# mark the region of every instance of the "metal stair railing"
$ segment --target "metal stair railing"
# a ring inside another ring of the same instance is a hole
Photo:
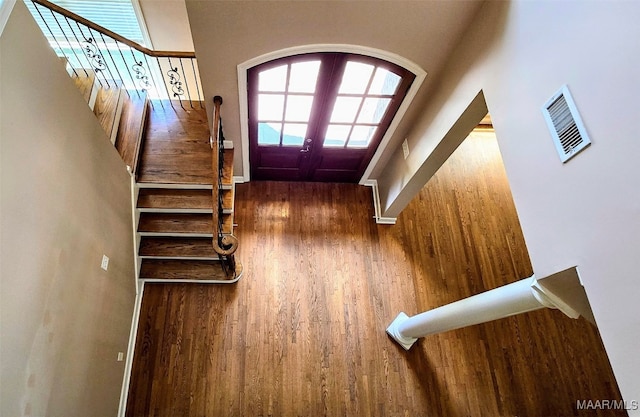
[[[203,96],[196,58],[194,52],[160,51],[151,50],[46,0],[26,0],[25,2],[58,56],[65,58],[74,74],[78,76],[93,71],[98,82],[103,87],[108,88],[112,85],[120,85],[130,94],[139,94],[144,90],[152,101],[157,100],[162,104],[167,99],[173,108],[175,101],[185,110],[185,101],[193,109],[195,101],[202,108]]]
[[[213,185],[212,189],[213,213],[213,223],[215,230],[212,244],[215,252],[220,256],[221,263],[226,275],[230,277],[235,277],[236,273],[236,263],[234,254],[238,246],[238,240],[232,233],[232,229],[229,234],[224,232],[223,211],[223,200],[222,196],[223,192],[224,150],[221,117],[220,109],[223,101],[221,96],[214,96],[214,105],[213,132],[211,141],[212,153]]]

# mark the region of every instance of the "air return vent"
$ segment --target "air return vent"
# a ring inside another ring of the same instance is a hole
[[[566,85],[565,85],[552,97],[545,104],[542,110],[550,131],[560,158],[563,163],[567,161],[591,143],[573,100]]]

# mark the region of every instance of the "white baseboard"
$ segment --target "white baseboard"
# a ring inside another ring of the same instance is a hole
[[[385,217],[381,216],[381,204],[379,196],[379,192],[377,180],[373,179],[368,179],[370,180],[365,181],[363,185],[372,187],[372,192],[374,208],[374,217],[377,224],[386,224],[391,225],[396,224],[397,218],[393,217]]]
[[[127,404],[129,387],[131,377],[133,358],[135,350],[136,340],[141,307],[144,290],[144,283],[142,283],[140,290],[136,296],[129,339],[129,343],[126,357],[125,366],[118,413],[118,417],[125,417],[126,408]]]

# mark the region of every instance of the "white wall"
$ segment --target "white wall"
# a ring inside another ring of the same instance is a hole
[[[640,113],[637,101],[640,96],[640,2],[596,1],[587,2],[515,1],[487,3],[455,52],[438,82],[440,86],[424,109],[422,117],[409,134],[412,157],[406,163],[398,152],[380,176],[381,196],[386,216],[395,216],[412,197],[413,190],[406,185],[422,174],[431,153],[479,92],[483,92],[491,114],[535,273],[543,277],[575,265],[579,268],[601,334],[623,396],[627,401],[640,400],[640,356],[637,352],[640,339],[640,316],[637,304],[640,297],[640,281],[637,276],[640,268],[640,189],[638,123]],[[568,84],[592,140],[592,146],[564,165],[559,161],[540,110],[545,101],[564,84]],[[631,411],[630,415],[640,415],[640,411]]]
[[[1,199],[0,204],[0,269],[0,335],[1,381],[0,414],[4,416],[113,416],[117,413],[125,362],[116,361],[119,350],[126,353],[135,295],[130,195],[130,178],[122,161],[23,4],[18,1],[0,38],[0,140]],[[111,257],[108,272],[99,269],[103,253]]]

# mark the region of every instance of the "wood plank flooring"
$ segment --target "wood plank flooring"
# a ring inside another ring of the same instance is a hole
[[[423,338],[407,353],[385,334],[385,328],[401,310],[411,315],[529,276],[531,268],[495,140],[480,136],[466,141],[406,209],[394,227],[374,224],[370,189],[358,185],[260,182],[237,185],[236,202],[237,235],[240,241],[238,256],[244,262],[245,276],[234,286],[146,284],[142,307],[126,416],[532,416],[594,416],[627,415],[610,411],[576,411],[576,400],[621,398],[596,329],[584,319],[571,320],[558,311],[542,310]]]
[[[185,110],[176,101],[173,109],[167,101],[152,100],[153,110],[149,113],[138,175],[138,182],[161,183],[206,184],[212,184],[210,136],[205,108],[198,103],[184,102]]]

